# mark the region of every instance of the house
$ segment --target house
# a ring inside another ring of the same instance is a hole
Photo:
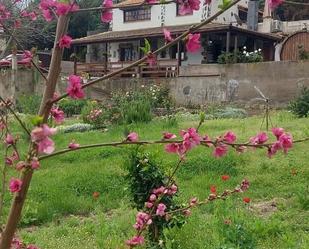
[[[113,20],[109,31],[91,35],[83,38],[73,40],[73,44],[77,50],[77,46],[87,46],[86,63],[76,63],[76,71],[84,71],[93,73],[117,69],[141,58],[143,54],[139,47],[144,47],[145,37],[149,41],[153,51],[164,44],[163,27],[167,28],[173,36],[181,34],[194,24],[199,23],[217,12],[221,1],[212,1],[211,4],[206,4],[205,1],[201,1],[199,10],[193,12],[193,14],[183,16],[179,15],[179,5],[174,2],[167,4],[161,4],[150,6],[143,6],[144,0],[127,0],[116,5],[119,8],[113,9]],[[238,5],[234,6],[221,15],[211,23],[202,27],[196,32],[201,33],[201,42],[202,46],[199,52],[191,53],[187,52],[182,41],[158,55],[158,73],[144,65],[143,68],[137,68],[132,71],[123,73],[124,76],[138,75],[145,76],[176,76],[180,66],[213,63],[217,63],[218,56],[223,52],[230,52],[235,53],[246,46],[248,51],[253,51],[258,49],[262,49],[264,60],[273,60],[275,49],[274,44],[281,40],[280,36],[268,33],[262,33],[257,31],[258,23],[258,19],[262,17],[263,13],[259,12],[256,4],[253,10],[256,18],[247,20],[248,12],[252,11],[249,4],[254,1],[241,0]]]
[[[308,20],[309,12],[309,8],[307,5],[303,7],[300,5],[296,5],[302,10],[308,14],[303,16],[303,20],[292,20],[284,18],[284,20],[280,20],[280,17],[276,16],[275,17],[267,5],[265,5],[263,15],[263,21],[258,23],[258,31],[264,33],[270,33],[279,35],[283,37],[282,41],[276,45],[275,54],[275,61],[290,60],[299,60],[299,55],[300,49],[304,49],[305,51],[309,53],[309,18]],[[293,13],[294,16],[297,13]]]

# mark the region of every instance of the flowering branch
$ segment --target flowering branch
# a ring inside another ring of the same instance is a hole
[[[154,141],[133,141],[135,142],[127,141],[114,142],[104,143],[92,144],[81,146],[79,146],[73,149],[70,149],[70,148],[57,151],[51,154],[45,155],[39,157],[39,161],[45,160],[49,158],[75,151],[87,149],[91,148],[106,147],[115,147],[127,145],[145,145],[166,144],[170,144],[171,142],[177,144],[181,144],[185,141],[183,140],[172,141],[170,140],[158,140]],[[273,143],[261,144],[238,143],[233,143],[221,142],[224,144],[228,145],[232,147],[239,147],[243,146],[257,148],[261,148],[265,147],[267,148],[273,145]],[[205,141],[201,141],[201,145],[203,145],[209,147],[209,144],[214,145],[216,145],[217,141],[212,141],[209,140]],[[293,143],[299,143],[307,141],[309,141],[309,137],[305,138],[293,141]]]

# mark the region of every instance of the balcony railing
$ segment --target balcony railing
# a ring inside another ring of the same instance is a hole
[[[137,78],[141,78],[145,77],[149,78],[170,77],[178,77],[179,68],[177,60],[158,60],[156,66],[149,66],[145,64],[140,65],[129,69],[116,76],[118,77]],[[129,65],[134,61],[126,62],[121,62],[99,63],[85,63],[75,62],[74,67],[74,74],[81,75],[86,73],[90,76],[95,77],[99,77],[120,69]]]

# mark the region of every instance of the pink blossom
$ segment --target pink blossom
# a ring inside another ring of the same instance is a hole
[[[81,77],[74,75],[70,75],[69,78],[69,84],[66,90],[69,96],[75,99],[79,99],[84,98],[84,93],[82,89],[81,78]]]
[[[5,143],[8,145],[13,145],[15,143],[15,139],[14,138],[11,134],[7,134],[6,138],[5,139]]]
[[[52,21],[54,17],[51,11],[47,9],[43,9],[45,10],[42,10],[42,14],[45,20],[48,22]]]
[[[63,15],[67,15],[70,11],[71,9],[71,5],[66,3],[58,2],[56,4],[56,14],[59,16]]]
[[[35,170],[40,168],[40,163],[37,157],[33,157],[31,163],[31,167],[34,171]]]
[[[40,9],[42,10],[46,10],[52,7],[55,7],[56,5],[56,1],[54,0],[41,0],[39,6]]]
[[[213,146],[212,141],[210,137],[211,136],[205,135],[202,139],[205,143],[206,141],[206,145],[209,147]]]
[[[212,0],[205,0],[205,3],[209,5],[210,3],[211,5]]]
[[[20,239],[14,238],[13,239],[11,245],[12,249],[22,249],[23,244]]]
[[[154,54],[151,52],[147,54],[147,62],[150,67],[152,67],[156,65],[157,63],[157,58],[156,54]]]
[[[197,51],[201,48],[200,37],[200,33],[196,34],[189,34],[188,37],[186,44],[186,48],[188,52],[192,52],[192,53]]]
[[[220,146],[216,146],[214,152],[213,150],[213,155],[217,158],[224,156],[227,152],[228,151],[228,147],[226,145],[222,144],[218,145]]]
[[[33,12],[33,11],[28,14],[28,15],[32,21],[33,21],[37,20],[37,16],[35,12]]]
[[[231,143],[235,142],[237,138],[236,139],[236,135],[231,131],[229,131],[224,135],[223,139],[225,139],[223,140],[229,143]]]
[[[262,132],[260,133],[254,137],[250,138],[250,142],[253,144],[264,144],[268,139],[268,137],[266,133],[264,132]]]
[[[174,184],[172,184],[168,190],[167,194],[169,195],[173,195],[177,193],[178,189],[178,187]]]
[[[167,132],[164,132],[163,135],[163,139],[168,139],[166,140],[170,139],[173,139],[177,137],[175,134]]]
[[[51,154],[54,150],[55,149],[53,140],[51,140],[51,139],[47,137],[45,138],[38,143],[38,152],[40,153]]]
[[[126,244],[131,247],[132,247],[144,244],[144,237],[142,236],[135,236],[131,239],[126,241]]]
[[[179,14],[182,15],[192,14],[193,12],[193,10],[199,10],[200,6],[200,1],[198,0],[178,0],[178,2],[180,5],[179,10]]]
[[[137,230],[142,230],[144,229],[146,225],[150,225],[152,222],[151,216],[148,214],[144,212],[138,212],[136,216],[136,223],[132,226]]]
[[[245,178],[242,182],[240,188],[242,192],[243,190],[243,192],[247,190],[248,190],[249,186],[250,186],[250,182],[246,179]]]
[[[56,124],[60,124],[64,122],[64,112],[60,109],[58,108],[60,107],[53,107],[50,112]]]
[[[167,144],[165,147],[165,151],[169,153],[177,153],[179,148],[179,145],[176,143],[170,143],[172,144]]]
[[[288,149],[292,148],[293,144],[293,139],[292,135],[288,134],[289,133],[285,133],[283,134],[279,137],[279,141],[283,149],[284,153],[287,153],[288,151]]]
[[[70,48],[71,46],[72,41],[72,37],[71,37],[68,35],[63,35],[65,36],[61,37],[58,43],[60,48]]]
[[[33,142],[35,142],[38,146],[38,152],[41,153],[51,154],[54,150],[54,142],[48,137],[53,135],[56,133],[56,129],[52,128],[50,128],[45,124],[40,127],[36,127],[36,128],[32,130],[31,134],[31,138]]]
[[[56,133],[57,129],[48,127],[48,125],[44,124],[42,126],[34,128],[31,133],[31,137],[33,142],[36,142],[41,140],[47,137],[54,135]]]
[[[157,197],[155,194],[151,194],[149,198],[149,201],[152,202],[156,201]]]
[[[164,193],[165,193],[166,189],[164,186],[162,186],[158,188],[153,190],[153,193],[158,196]]]
[[[159,204],[158,204],[156,212],[156,215],[163,217],[165,214],[166,207],[165,204],[161,203]]]
[[[186,150],[189,150],[196,146],[200,144],[201,138],[197,132],[195,128],[190,128],[186,131],[181,131],[180,134],[183,138],[183,144]]]
[[[190,199],[189,205],[192,207],[197,205],[198,203],[198,198],[196,197],[194,197]]]
[[[158,3],[158,0],[146,0],[145,2],[149,4],[153,4]]]
[[[145,205],[146,208],[152,208],[153,207],[153,203],[151,202],[146,202]]]
[[[278,141],[276,141],[276,142],[272,144],[270,148],[268,148],[268,157],[270,158],[277,153],[278,150],[282,149],[282,146],[280,142]]]
[[[69,142],[68,148],[72,150],[76,149],[80,147],[80,144],[76,143],[73,141],[70,143]]]
[[[183,215],[187,217],[191,215],[191,213],[192,215],[191,210],[187,209],[183,211]]]
[[[137,133],[135,132],[131,132],[127,137],[126,141],[135,142],[137,142],[139,138]]]
[[[107,23],[111,22],[113,17],[113,13],[112,9],[108,9],[113,7],[113,1],[111,0],[104,0],[102,6],[107,9],[104,9],[101,13],[101,21]]]
[[[5,164],[11,166],[13,165],[13,159],[10,157],[5,157]]]
[[[267,0],[267,3],[270,9],[273,10],[283,3],[285,1],[283,0]]]
[[[166,28],[163,28],[164,38],[165,36],[165,40],[168,44],[168,42],[172,42],[174,40],[171,36],[170,30],[169,32]]]
[[[277,141],[281,135],[284,134],[284,129],[283,128],[279,128],[275,127],[277,128],[272,128],[272,132],[274,135],[275,137],[276,135]]]
[[[9,185],[10,192],[14,193],[15,192],[20,192],[22,184],[22,181],[19,179],[15,178],[11,178]]]

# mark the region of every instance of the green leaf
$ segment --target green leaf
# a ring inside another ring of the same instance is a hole
[[[41,116],[36,115],[36,117],[35,115],[32,119],[31,117],[31,123],[35,126],[40,126],[38,125],[42,124],[43,120],[43,117]]]
[[[205,119],[205,112],[200,112],[199,116],[200,118],[200,123],[204,123]]]
[[[151,52],[151,45],[149,41],[145,38],[144,41],[145,39],[145,47],[140,47],[140,48],[145,54],[149,54],[147,53]]]
[[[231,4],[231,0],[223,0],[222,4],[221,4],[217,7],[222,10],[223,10],[227,9],[230,4]]]

